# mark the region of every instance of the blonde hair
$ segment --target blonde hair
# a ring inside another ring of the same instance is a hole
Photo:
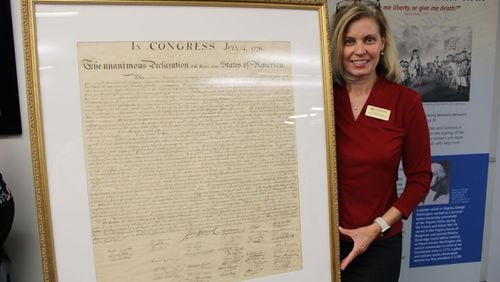
[[[373,5],[363,4],[358,1],[348,6],[341,7],[333,16],[332,27],[333,32],[331,37],[332,49],[332,70],[334,82],[341,85],[345,83],[347,74],[343,64],[343,47],[345,34],[350,24],[353,22],[363,18],[372,18],[377,22],[381,37],[385,39],[385,44],[382,55],[376,69],[377,75],[383,75],[389,80],[398,83],[400,82],[400,69],[397,56],[397,52],[388,23],[380,7]]]

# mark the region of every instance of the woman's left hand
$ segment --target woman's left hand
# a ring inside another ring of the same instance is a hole
[[[369,246],[380,234],[381,230],[378,224],[375,223],[370,225],[354,229],[345,229],[341,227],[339,229],[341,234],[348,236],[353,240],[354,244],[353,248],[349,254],[342,260],[340,265],[340,269],[343,270],[359,255],[365,251],[366,251]]]

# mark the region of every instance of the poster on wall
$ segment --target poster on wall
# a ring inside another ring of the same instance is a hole
[[[24,0],[23,9],[28,104],[30,128],[41,129],[30,132],[44,281],[313,281],[324,282],[339,281],[337,234],[337,218],[332,96],[327,33],[327,10],[325,1],[188,1],[131,1],[106,5],[99,1],[51,1]]]
[[[488,154],[474,154],[472,155],[454,155],[433,157],[432,169],[433,175],[431,183],[430,192],[413,214],[412,219],[409,264],[411,268],[418,267],[481,261],[481,256],[485,207],[488,161]]]
[[[389,21],[394,37],[399,55],[402,78],[401,83],[415,90],[421,94],[428,120],[431,137],[432,155],[439,155],[481,153],[488,153],[490,142],[489,138],[493,91],[494,63],[495,48],[488,47],[495,45],[497,1],[419,1],[382,1],[381,5]],[[485,138],[476,138],[481,135]]]
[[[466,1],[417,0],[413,1],[381,1],[382,7],[389,21],[398,50],[402,77],[401,83],[417,91],[422,97],[430,131],[433,175],[429,193],[406,223],[404,241],[402,279],[406,281],[421,281],[425,275],[431,280],[452,278],[456,281],[470,281],[479,279],[484,222],[491,128],[491,120],[494,80],[494,60],[496,39],[496,29],[498,1]],[[454,271],[437,271],[439,266],[446,266]],[[401,190],[404,179],[403,175],[398,186]]]

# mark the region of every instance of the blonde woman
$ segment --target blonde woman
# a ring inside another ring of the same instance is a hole
[[[333,19],[332,49],[337,154],[338,168],[338,182],[341,259],[341,278],[343,282],[389,282],[398,281],[400,272],[402,241],[402,219],[406,219],[427,194],[432,175],[428,126],[419,93],[399,84],[400,71],[394,44],[386,19],[380,7],[379,1],[340,1]],[[403,193],[398,197],[396,187],[398,168],[401,159],[407,180]]]

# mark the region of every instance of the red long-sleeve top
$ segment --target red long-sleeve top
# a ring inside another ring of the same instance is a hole
[[[431,165],[429,132],[427,122],[420,95],[411,89],[389,81],[381,76],[375,84],[358,118],[354,119],[346,87],[336,85],[334,89],[338,186],[339,216],[340,226],[350,229],[372,224],[375,218],[381,216],[392,206],[398,209],[406,219],[427,194],[432,176]],[[365,112],[368,105],[390,110],[389,121],[366,116]],[[398,169],[401,159],[407,180],[404,190],[398,199],[396,184],[398,177]],[[399,233],[402,229],[402,221],[395,222],[384,237],[390,237]],[[344,235],[340,239],[349,240]]]

